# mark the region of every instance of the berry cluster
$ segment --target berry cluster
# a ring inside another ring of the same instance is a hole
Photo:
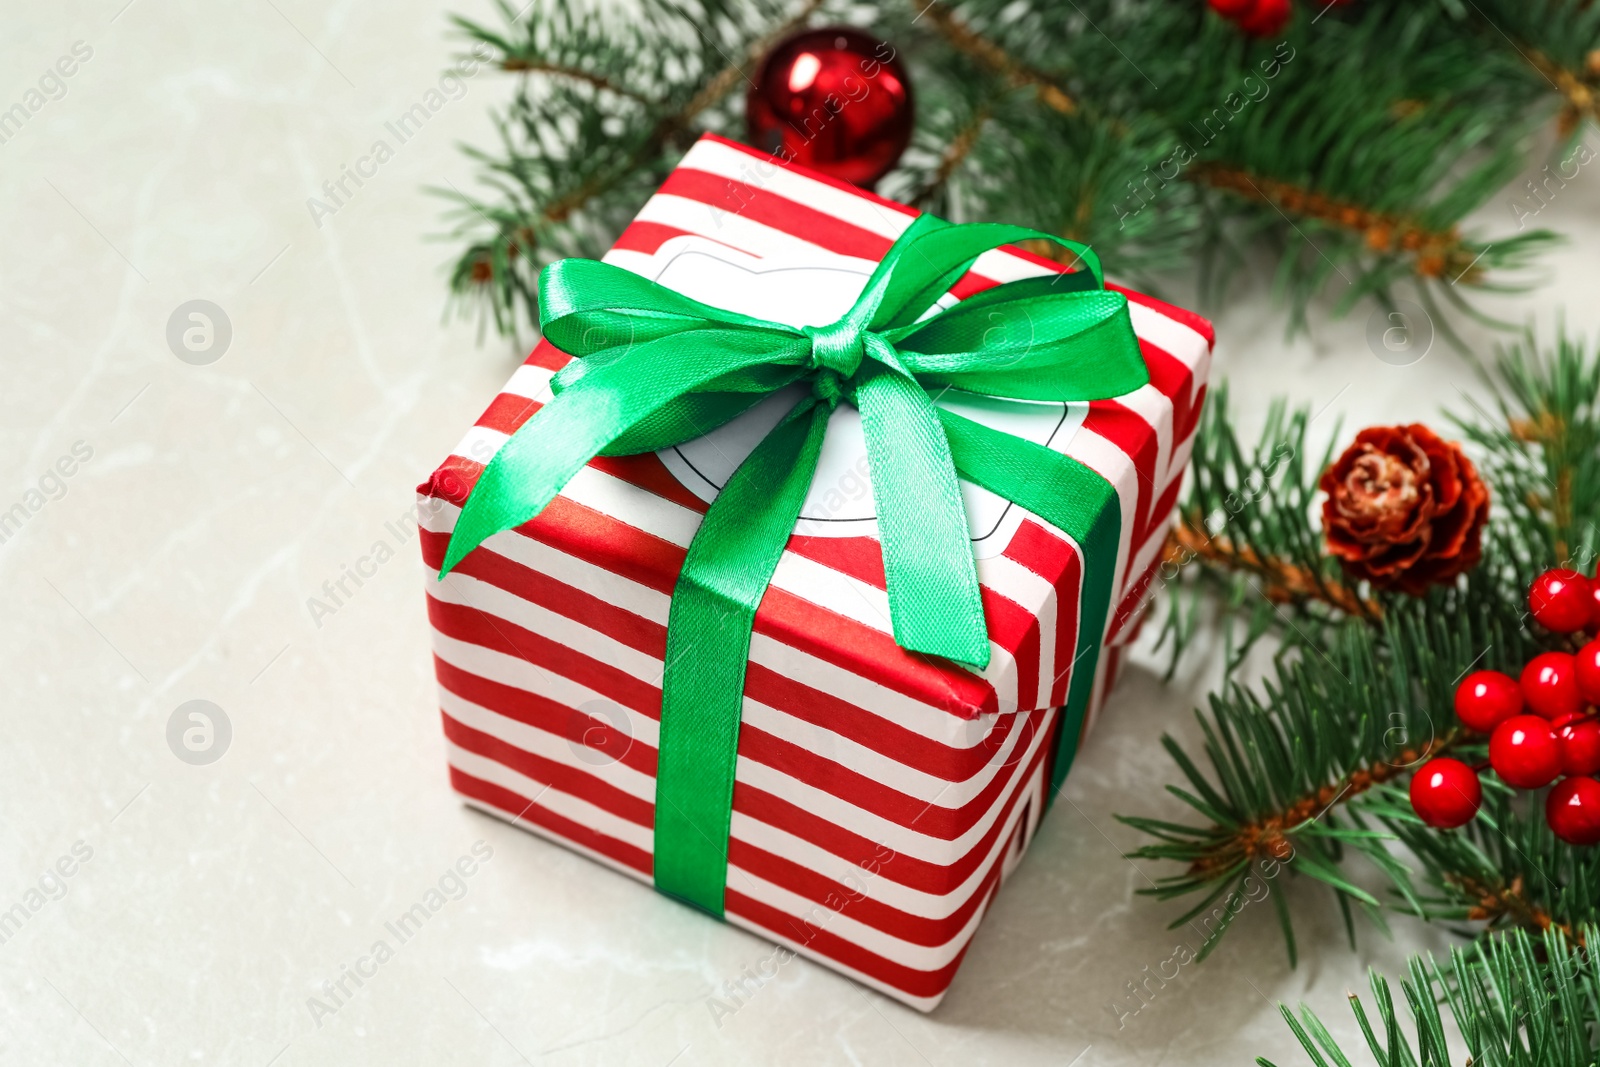
[[[1576,846],[1600,843],[1600,733],[1600,716],[1593,707],[1600,704],[1600,637],[1584,645],[1576,654],[1554,651],[1535,656],[1516,679],[1495,670],[1476,671],[1463,679],[1455,692],[1454,707],[1459,720],[1471,730],[1489,735],[1488,765],[1506,784],[1519,789],[1540,789],[1562,778],[1546,796],[1546,819],[1557,837]],[[1476,815],[1482,801],[1478,770],[1450,757],[1428,761],[1413,777],[1409,794],[1414,811],[1428,825],[1446,829],[1464,825]],[[1571,570],[1558,569],[1543,572],[1530,587],[1529,608],[1536,622],[1551,632],[1600,634],[1600,583]]]

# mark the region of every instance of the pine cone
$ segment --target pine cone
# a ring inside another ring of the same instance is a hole
[[[1339,559],[1348,574],[1378,586],[1420,596],[1431,583],[1447,583],[1476,564],[1481,556],[1481,532],[1489,510],[1489,495],[1475,468],[1456,443],[1443,441],[1422,424],[1366,428],[1322,476],[1318,486],[1328,494],[1322,512],[1327,551]]]

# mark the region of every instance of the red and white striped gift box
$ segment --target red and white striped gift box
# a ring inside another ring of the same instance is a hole
[[[993,655],[982,673],[906,654],[892,641],[881,557],[870,527],[831,537],[803,524],[791,538],[755,620],[739,741],[725,898],[726,918],[924,1011],[941,1000],[995,891],[1019,859],[1049,799],[1052,754],[1074,665],[1083,568],[1116,568],[1098,677],[1081,730],[1087,731],[1113,678],[1164,541],[1205,389],[1213,333],[1202,318],[1129,291],[1131,318],[1150,372],[1150,384],[1118,398],[1075,406],[1073,425],[1047,442],[1102,475],[1115,489],[1122,522],[1117,559],[1085,558],[1068,535],[1012,505],[977,562]],[[649,883],[665,631],[670,593],[711,491],[687,474],[682,454],[594,459],[535,520],[490,538],[442,582],[427,587],[452,784],[466,802],[552,839]],[[739,261],[837,263],[878,260],[916,212],[709,135],[692,148],[605,258],[653,278],[684,249],[722,249]],[[542,342],[421,491],[425,564],[437,572],[462,502],[495,450],[549,398],[548,379],[569,357]],[[1061,268],[1022,251],[986,252],[952,291],[953,297]]]

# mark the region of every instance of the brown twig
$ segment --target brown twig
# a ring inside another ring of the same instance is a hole
[[[976,145],[980,133],[990,116],[990,109],[986,104],[976,110],[947,146],[936,169],[926,182],[917,189],[909,202],[918,205],[923,204],[948,182],[955,170],[965,159]]]
[[[773,30],[752,42],[747,48],[742,62],[731,62],[714,76],[679,112],[664,119],[659,131],[662,143],[727,94],[739,81],[748,79],[744,72],[744,65],[754,63],[761,59],[778,40],[804,24],[822,4],[822,0],[807,0],[803,7],[790,18]]]
[[[501,62],[501,69],[508,72],[551,75],[585,83],[597,88],[632,100],[646,106],[652,106],[654,102],[639,92],[618,84],[606,76],[581,68],[537,60],[531,60],[516,56],[508,56]]]
[[[1343,803],[1410,770],[1415,766],[1445,751],[1464,737],[1453,731],[1434,739],[1420,748],[1403,750],[1391,761],[1380,761],[1352,772],[1291,804],[1280,813],[1245,824],[1233,832],[1230,839],[1219,848],[1191,864],[1188,874],[1197,878],[1209,878],[1245,862],[1271,859],[1286,863],[1293,855],[1294,849],[1288,838],[1295,831],[1315,820],[1335,805]]]
[[[1568,942],[1581,949],[1587,948],[1583,935],[1569,924],[1556,921],[1549,913],[1527,901],[1523,895],[1524,887],[1522,877],[1518,874],[1509,885],[1487,886],[1466,875],[1448,874],[1447,880],[1458,887],[1466,896],[1477,901],[1469,908],[1468,918],[1475,921],[1483,921],[1493,926],[1506,919],[1539,931],[1554,929],[1560,932]]]
[[[1090,222],[1095,202],[1093,192],[1085,189],[1076,197],[1070,222],[1059,233],[1060,237],[1081,243],[1088,242],[1090,237]],[[1078,270],[1081,257],[1073,250],[1054,241],[1042,239],[1032,239],[1019,242],[1019,247],[1060,264],[1068,270]]]
[[[1197,162],[1183,174],[1186,180],[1277,207],[1286,214],[1310,218],[1360,235],[1368,248],[1377,253],[1410,255],[1417,275],[1475,283],[1484,273],[1475,262],[1482,252],[1465,242],[1455,227],[1442,231],[1428,230],[1403,217],[1369,209],[1357,204],[1303,188],[1290,182],[1255,176],[1244,170],[1215,163]]]
[[[1563,421],[1552,412],[1542,411],[1530,418],[1511,418],[1509,425],[1510,433],[1521,442],[1545,445],[1558,439],[1564,430]]]
[[[1079,108],[1077,102],[1050,76],[1020,61],[996,43],[976,32],[938,0],[933,0],[924,7],[920,7],[920,0],[914,0],[923,16],[955,47],[1002,76],[1013,87],[1032,87],[1041,103],[1063,114],[1075,114]]]
[[[1347,614],[1375,621],[1382,617],[1382,608],[1376,601],[1360,597],[1350,588],[1315,571],[1281,558],[1260,556],[1252,547],[1235,545],[1230,539],[1212,536],[1204,529],[1199,516],[1186,512],[1180,514],[1170,533],[1164,551],[1164,561],[1179,566],[1196,557],[1229,569],[1247,571],[1263,579],[1262,594],[1275,603],[1314,600],[1329,604]]]
[[[1554,85],[1566,102],[1557,123],[1561,137],[1569,136],[1587,116],[1600,121],[1600,96],[1591,80],[1600,75],[1600,49],[1590,53],[1587,60],[1586,78],[1561,66],[1539,51],[1532,49],[1522,52],[1526,59],[1543,77]]]

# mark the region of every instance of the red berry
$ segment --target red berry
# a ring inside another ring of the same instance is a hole
[[[1534,580],[1529,591],[1529,607],[1536,620],[1547,629],[1559,633],[1567,633],[1581,630],[1590,623],[1594,611],[1595,591],[1589,580],[1575,571],[1557,568],[1545,571]]]
[[[1587,643],[1575,656],[1575,671],[1577,687],[1582,698],[1591,704],[1600,704],[1600,639]]]
[[[1591,592],[1590,619],[1587,627],[1590,632],[1600,632],[1600,575],[1590,579]]]
[[[1589,777],[1578,776],[1566,778],[1555,786],[1547,796],[1545,808],[1547,821],[1555,835],[1569,844],[1586,846],[1600,843],[1600,783]]]
[[[1576,659],[1572,654],[1560,652],[1546,652],[1534,657],[1523,669],[1520,680],[1520,686],[1528,708],[1535,713],[1549,719],[1582,710],[1584,703],[1576,680]]]
[[[1561,771],[1567,775],[1592,775],[1600,771],[1600,720],[1579,716],[1569,722],[1552,724],[1557,733],[1561,754]]]
[[[1549,722],[1531,715],[1520,715],[1507,720],[1496,727],[1489,742],[1489,763],[1503,781],[1516,788],[1531,789],[1543,787],[1556,778],[1560,770],[1561,757],[1559,741]]]
[[[1256,0],[1209,0],[1209,6],[1219,15],[1228,19],[1237,19],[1246,15],[1254,8]]]
[[[1241,30],[1250,36],[1261,37],[1275,36],[1282,32],[1290,20],[1292,11],[1289,0],[1256,0],[1251,10],[1237,20]]]
[[[1454,710],[1464,725],[1479,733],[1489,733],[1501,722],[1523,711],[1523,695],[1518,683],[1499,671],[1483,670],[1468,675],[1457,687],[1454,698]]]
[[[1481,786],[1477,773],[1461,761],[1450,758],[1436,758],[1423,765],[1413,776],[1409,790],[1412,807],[1422,821],[1432,827],[1443,829],[1457,828],[1472,820],[1481,805]]]

